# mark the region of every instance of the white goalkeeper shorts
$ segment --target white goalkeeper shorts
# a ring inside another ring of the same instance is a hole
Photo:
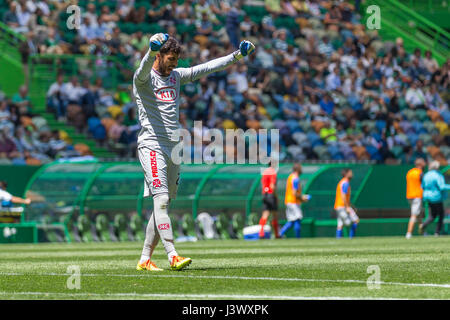
[[[178,187],[180,178],[179,165],[174,164],[168,156],[161,152],[152,150],[147,147],[142,147],[138,149],[139,159],[144,171],[144,197],[148,197],[154,195],[164,193],[168,193],[170,199],[175,199],[176,197]]]
[[[303,218],[302,209],[301,211],[300,205],[296,204],[288,203],[290,204],[286,204],[286,217],[288,221],[295,221]]]
[[[422,199],[420,198],[413,198],[415,199],[410,199],[408,200],[410,204],[411,208],[411,215],[414,216],[419,216],[422,210]]]
[[[348,226],[353,222],[357,222],[359,218],[358,217],[353,209],[354,208],[349,208],[349,212],[344,208],[338,208],[336,209],[337,217],[337,225],[340,229],[343,225]]]

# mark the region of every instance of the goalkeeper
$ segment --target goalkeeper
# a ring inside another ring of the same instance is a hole
[[[180,270],[186,267],[191,263],[191,259],[179,256],[175,249],[171,222],[168,212],[170,200],[175,199],[179,181],[179,166],[175,164],[171,158],[172,149],[179,141],[176,130],[181,128],[179,120],[180,86],[226,68],[254,51],[256,47],[250,42],[245,40],[241,42],[238,50],[227,55],[190,68],[176,68],[181,51],[181,47],[175,38],[170,38],[167,34],[154,34],[150,39],[150,47],[140,64],[133,77],[133,94],[138,107],[139,119],[141,127],[138,137],[138,156],[144,171],[144,197],[152,196],[154,206],[146,230],[146,236],[140,260],[137,265],[136,270],[161,271],[151,260],[152,254],[160,238],[168,256],[170,266],[172,270]]]

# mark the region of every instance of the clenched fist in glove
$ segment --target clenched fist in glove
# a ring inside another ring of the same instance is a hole
[[[239,48],[239,52],[236,54],[236,58],[239,59],[241,59],[246,56],[252,54],[250,53],[254,52],[255,48],[254,44],[247,40],[243,40],[240,44]]]
[[[153,35],[150,39],[150,47],[151,51],[156,52],[154,53],[158,52],[165,43],[169,39],[169,35],[167,34],[160,33]]]

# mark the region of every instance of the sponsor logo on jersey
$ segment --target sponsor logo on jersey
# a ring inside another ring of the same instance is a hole
[[[161,187],[161,180],[159,179],[154,179],[153,182],[153,186],[154,188],[158,188]]]
[[[176,100],[177,96],[177,92],[175,88],[171,87],[165,87],[157,90],[155,94],[157,99],[161,101],[168,102],[172,102]]]
[[[159,230],[166,230],[170,229],[170,225],[167,223],[162,223],[164,224],[159,224],[158,227]]]
[[[156,158],[156,152],[154,151],[150,151],[150,162],[151,166],[152,176],[154,178],[158,177],[157,163]]]

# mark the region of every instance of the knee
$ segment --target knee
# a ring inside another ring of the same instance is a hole
[[[167,209],[167,208],[169,204],[169,195],[166,193],[162,193],[164,194],[158,194],[154,196],[154,205],[155,209]]]

